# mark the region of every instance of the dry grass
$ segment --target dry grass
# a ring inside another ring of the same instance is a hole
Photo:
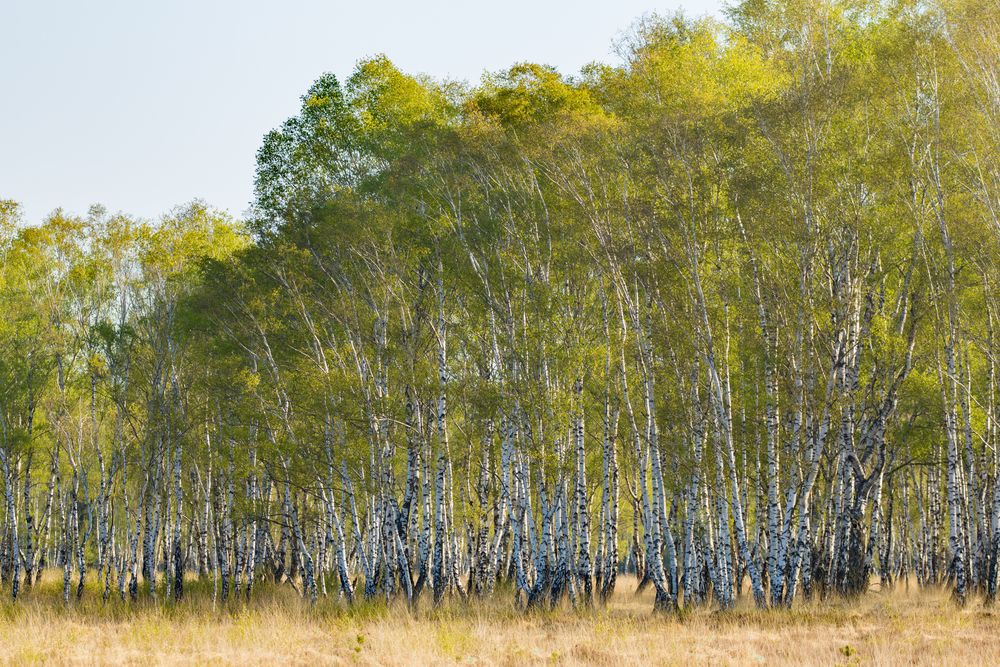
[[[362,605],[347,611],[331,601],[311,610],[288,588],[262,590],[252,603],[213,609],[209,593],[195,590],[179,605],[101,603],[95,590],[86,592],[83,602],[63,608],[55,588],[60,582],[46,582],[16,605],[0,602],[0,660],[6,663],[127,664],[315,664],[421,665],[442,664],[522,665],[526,664],[597,665],[701,664],[888,665],[939,664],[1000,665],[1000,615],[975,602],[958,611],[943,591],[875,591],[858,601],[831,600],[803,605],[792,611],[759,612],[745,606],[724,614],[701,609],[678,616],[653,615],[650,595],[633,596],[634,580],[624,579],[608,608],[586,612],[561,611],[524,613],[505,603],[449,603],[435,610],[426,605],[412,614],[402,606]]]

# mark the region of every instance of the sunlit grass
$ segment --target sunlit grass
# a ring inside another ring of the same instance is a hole
[[[590,664],[602,665],[695,664],[951,664],[991,665],[1000,663],[1000,616],[975,600],[961,610],[952,605],[947,591],[898,587],[892,591],[874,591],[854,601],[835,598],[800,603],[792,610],[757,611],[746,598],[734,610],[694,609],[679,615],[653,614],[651,592],[634,595],[635,579],[621,577],[617,593],[607,606],[586,610],[519,610],[506,591],[487,601],[448,600],[436,608],[426,598],[414,610],[401,603],[363,602],[349,608],[332,595],[311,608],[290,586],[258,585],[251,600],[213,601],[211,582],[189,581],[183,601],[153,600],[144,592],[137,603],[101,600],[99,585],[93,581],[80,602],[61,603],[61,578],[54,571],[15,604],[5,597],[0,606],[0,660],[10,663],[137,664]]]

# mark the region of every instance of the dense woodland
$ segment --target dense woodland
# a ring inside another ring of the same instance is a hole
[[[788,606],[814,595],[861,595],[873,585],[949,586],[957,601],[997,594],[1000,518],[1000,9],[997,0],[746,0],[720,21],[650,16],[622,34],[616,64],[593,64],[574,77],[525,62],[471,85],[407,75],[382,56],[363,61],[345,82],[325,74],[304,94],[300,113],[266,136],[258,154],[255,200],[244,222],[195,201],[152,223],[95,207],[83,218],[57,211],[39,225],[27,225],[13,201],[0,206],[0,572],[6,596],[30,596],[44,570],[59,572],[67,605],[82,597],[175,600],[197,588],[236,605],[265,580],[293,587],[306,599],[438,601],[498,595],[525,607],[602,604],[623,572],[635,573],[663,611],[702,604],[728,608],[747,595],[760,607]]]

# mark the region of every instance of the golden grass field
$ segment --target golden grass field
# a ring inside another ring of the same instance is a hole
[[[428,603],[412,613],[404,606],[362,605],[347,611],[331,600],[310,610],[290,587],[261,589],[252,603],[213,609],[210,595],[199,589],[178,605],[101,603],[98,592],[87,590],[83,602],[62,607],[55,572],[17,604],[0,602],[0,661],[9,664],[248,664],[355,665],[658,665],[902,665],[927,664],[1000,665],[1000,610],[986,609],[976,600],[960,611],[950,601],[947,592],[897,588],[889,593],[875,590],[859,601],[829,600],[803,604],[793,610],[759,612],[746,605],[725,614],[702,609],[677,615],[653,615],[651,594],[633,595],[635,579],[620,578],[618,592],[607,608],[584,612],[565,610],[524,613],[509,603],[447,603],[434,610]]]

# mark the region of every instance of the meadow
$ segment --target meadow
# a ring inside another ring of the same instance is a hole
[[[62,605],[55,572],[16,605],[6,600],[0,607],[0,661],[6,664],[143,664],[148,665],[227,664],[438,665],[694,665],[909,665],[932,664],[994,665],[1000,662],[1000,613],[972,599],[962,610],[955,609],[948,591],[899,586],[891,591],[874,590],[855,600],[832,598],[804,603],[791,610],[756,611],[746,595],[732,611],[720,612],[709,608],[675,614],[651,614],[652,592],[634,595],[635,579],[624,578],[607,606],[587,611],[564,609],[524,612],[502,595],[480,602],[447,601],[436,608],[427,601],[412,611],[402,604],[366,603],[348,609],[331,597],[310,608],[289,586],[260,588],[251,602],[212,603],[211,590],[192,586],[188,598],[178,604],[101,602],[98,591],[86,591],[81,602]]]

